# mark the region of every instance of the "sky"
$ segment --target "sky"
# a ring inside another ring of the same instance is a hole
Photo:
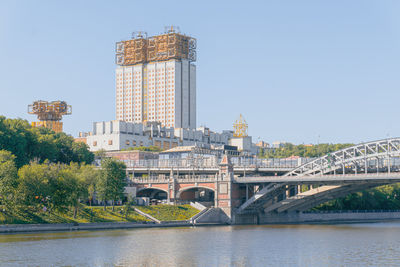
[[[248,124],[253,143],[262,140],[267,142],[282,141],[296,143],[353,143],[400,136],[400,0],[358,0],[314,1],[310,0],[260,1],[71,1],[4,1],[0,1],[0,115],[36,121],[36,116],[27,114],[27,106],[36,100],[65,100],[71,105],[73,113],[63,119],[65,132],[77,137],[79,131],[91,131],[93,122],[115,120],[115,42],[129,39],[133,31],[146,31],[150,36],[162,33],[166,25],[177,25],[181,32],[197,38],[197,124],[218,131],[232,128],[233,123],[242,113]]]

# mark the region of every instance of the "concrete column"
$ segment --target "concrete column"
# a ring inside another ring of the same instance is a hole
[[[171,200],[171,196],[170,198],[171,192],[172,187],[171,189],[172,185],[171,184],[171,179],[169,179],[168,182],[168,188],[167,186],[168,190],[167,197],[168,204]]]
[[[174,203],[175,206],[176,204],[176,179],[173,172],[173,169],[171,169],[169,183],[168,189],[169,187],[169,192],[168,196],[170,202],[171,200],[171,198]],[[170,196],[171,195],[173,196]]]
[[[217,174],[215,176],[215,181],[214,186],[215,190],[214,199],[214,206],[217,207],[218,207],[219,201],[219,184],[220,176],[221,175]]]
[[[285,186],[285,190],[283,195],[283,199],[286,199],[290,197],[290,186],[286,185],[288,186]]]

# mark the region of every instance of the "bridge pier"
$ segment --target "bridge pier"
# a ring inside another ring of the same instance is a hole
[[[233,224],[235,223],[235,209],[241,204],[240,201],[241,198],[248,198],[249,194],[248,187],[241,189],[239,184],[234,183],[234,178],[233,165],[230,160],[230,158],[226,153],[219,165],[220,167],[219,173],[215,182],[215,207],[221,209],[230,219],[230,223]]]
[[[215,208],[221,208],[228,217],[232,220],[232,204],[233,170],[233,166],[228,155],[225,154],[222,160],[219,165],[220,167],[219,173],[215,182]]]

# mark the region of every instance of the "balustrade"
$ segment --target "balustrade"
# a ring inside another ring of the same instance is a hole
[[[190,168],[194,169],[209,168],[218,168],[220,161],[214,157],[210,158],[199,158],[177,159],[160,159],[138,160],[124,160],[124,161],[128,168],[178,168]],[[295,168],[314,159],[312,158],[288,159],[277,159],[241,158],[237,158],[233,157],[231,160],[234,168],[277,168],[275,169],[284,168]]]

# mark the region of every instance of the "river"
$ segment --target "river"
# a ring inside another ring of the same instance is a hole
[[[275,225],[253,226],[228,226],[138,229],[101,231],[88,231],[18,234],[0,234],[0,266],[191,266],[380,266],[400,266],[400,222],[377,223],[334,225]]]

